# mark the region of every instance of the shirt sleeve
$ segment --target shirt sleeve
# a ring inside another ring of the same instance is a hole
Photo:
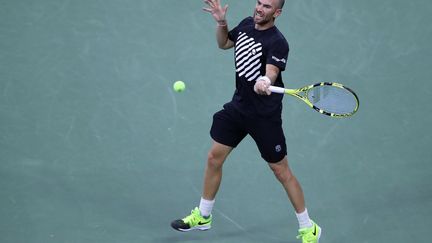
[[[228,34],[228,39],[234,42],[236,41],[234,40],[236,40],[238,36],[238,32],[237,30],[238,26],[236,26],[236,27],[229,31]]]
[[[233,41],[235,43],[238,37],[239,33],[239,28],[240,28],[245,25],[252,24],[253,24],[253,19],[252,17],[248,17],[244,19],[243,19],[236,27],[229,31],[228,36],[229,40]]]
[[[277,66],[280,70],[280,71],[284,71],[285,70],[288,56],[289,50],[288,42],[285,39],[281,38],[276,41],[276,42],[272,44],[269,50],[267,57],[267,63],[270,64]]]

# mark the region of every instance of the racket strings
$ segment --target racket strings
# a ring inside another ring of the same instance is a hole
[[[330,113],[341,114],[347,114],[351,113],[355,111],[357,106],[357,101],[353,93],[346,89],[334,86],[326,85],[322,86],[317,86],[308,91],[308,98],[311,103],[317,108]]]

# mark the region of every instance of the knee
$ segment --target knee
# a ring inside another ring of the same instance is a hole
[[[222,156],[220,156],[216,153],[210,150],[207,156],[207,165],[208,167],[217,169],[222,167],[224,161],[223,160]]]
[[[276,165],[270,166],[273,172],[276,177],[280,182],[284,182],[292,180],[294,177],[288,167],[288,166],[281,164],[283,165]]]

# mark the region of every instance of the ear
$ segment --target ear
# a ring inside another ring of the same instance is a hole
[[[282,9],[277,9],[273,15],[274,18],[278,17],[278,15],[279,17],[282,12]]]

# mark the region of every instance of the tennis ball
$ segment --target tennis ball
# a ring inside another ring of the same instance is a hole
[[[173,87],[174,91],[179,92],[181,92],[185,90],[186,86],[184,82],[182,81],[176,81],[173,85]]]

